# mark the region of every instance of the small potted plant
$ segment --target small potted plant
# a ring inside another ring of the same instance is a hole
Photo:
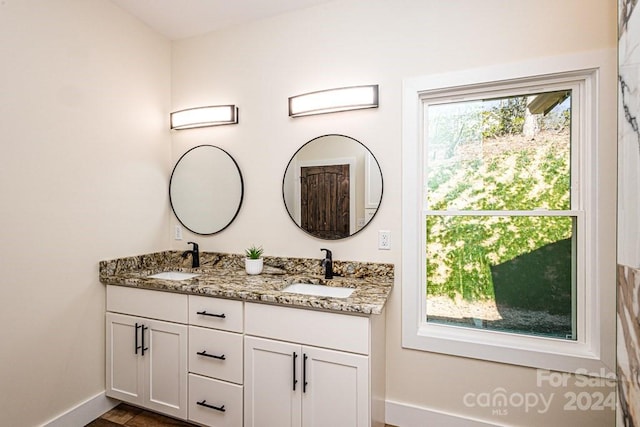
[[[256,275],[261,273],[263,269],[263,260],[262,256],[263,252],[263,248],[253,245],[244,251],[246,256],[245,261],[245,269],[247,274],[252,275]]]

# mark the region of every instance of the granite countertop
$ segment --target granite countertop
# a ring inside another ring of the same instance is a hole
[[[200,253],[201,268],[190,269],[191,258],[184,259],[178,251],[161,252],[100,262],[100,281],[105,284],[232,299],[354,314],[366,315],[381,314],[393,285],[393,265],[389,264],[334,261],[334,272],[338,274],[332,279],[324,279],[319,259],[264,257],[264,271],[258,275],[248,275],[244,269],[244,258],[240,254]],[[332,298],[282,292],[283,288],[293,283],[305,283],[354,288],[354,292],[348,298]],[[184,280],[171,280],[148,278],[147,276],[163,271],[179,271],[197,273],[197,277]]]

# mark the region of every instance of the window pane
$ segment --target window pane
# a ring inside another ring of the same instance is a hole
[[[427,217],[426,273],[427,277],[427,321],[477,328],[575,340],[575,315],[574,308],[576,267],[575,222],[575,217],[548,216],[453,216],[436,215]]]
[[[571,98],[570,91],[557,91],[533,95],[429,105],[426,109],[427,142],[426,153],[426,176],[428,210],[525,210],[538,209],[561,210],[570,209],[570,136]]]

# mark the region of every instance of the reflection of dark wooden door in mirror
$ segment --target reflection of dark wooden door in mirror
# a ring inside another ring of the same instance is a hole
[[[350,236],[350,226],[349,222],[350,214],[349,208],[350,204],[349,164],[343,165],[301,167],[301,227],[312,235],[326,239],[339,239]]]

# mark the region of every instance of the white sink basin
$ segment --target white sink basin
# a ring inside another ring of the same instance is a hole
[[[282,291],[284,292],[326,297],[343,298],[347,298],[353,293],[354,289],[352,288],[339,287],[302,283],[295,283],[285,287]]]
[[[151,278],[169,280],[184,280],[193,278],[199,276],[199,274],[183,272],[175,271],[169,271],[167,272],[163,272],[148,276],[146,277]]]

